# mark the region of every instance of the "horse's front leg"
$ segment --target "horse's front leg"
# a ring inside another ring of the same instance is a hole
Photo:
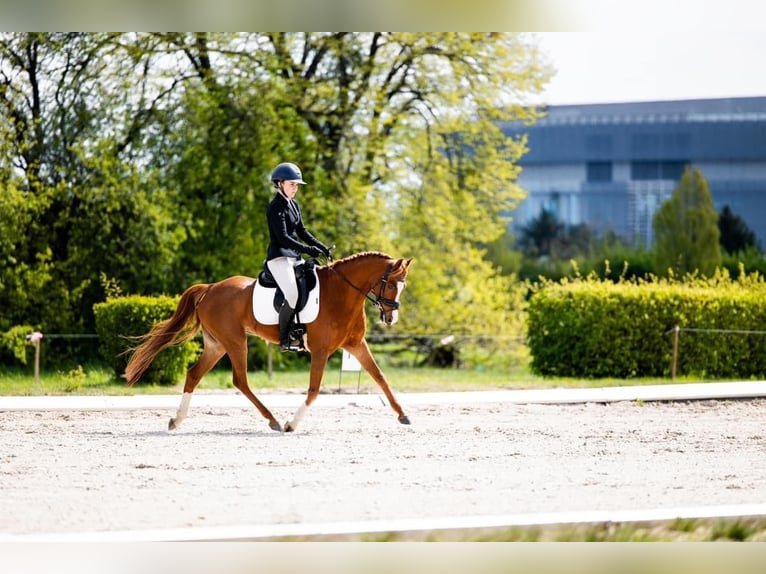
[[[410,420],[396,399],[387,381],[385,376],[380,369],[371,352],[365,339],[362,339],[358,344],[351,346],[346,346],[345,349],[357,359],[365,370],[375,381],[382,390],[388,400],[391,407],[397,413],[399,422],[403,424],[410,424]]]
[[[330,354],[325,350],[312,350],[311,358],[310,377],[309,385],[305,401],[299,407],[294,414],[292,420],[285,423],[284,428],[284,432],[290,432],[295,430],[309,407],[314,401],[318,395],[324,373]]]

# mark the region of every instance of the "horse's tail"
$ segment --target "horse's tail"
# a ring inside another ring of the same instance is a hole
[[[196,312],[197,306],[209,289],[210,284],[198,284],[187,288],[182,295],[174,313],[170,318],[155,325],[149,333],[139,338],[142,342],[136,347],[126,367],[125,374],[127,385],[131,386],[141,378],[159,352],[170,346],[182,344],[195,336],[200,327],[200,322]]]

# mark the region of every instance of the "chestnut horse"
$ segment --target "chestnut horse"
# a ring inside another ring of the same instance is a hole
[[[134,350],[126,368],[125,376],[129,387],[139,380],[159,352],[168,347],[186,342],[202,330],[203,351],[197,362],[187,371],[181,403],[175,417],[169,421],[169,430],[176,429],[187,416],[191,395],[204,375],[227,353],[231,362],[233,385],[248,398],[268,421],[272,430],[281,431],[282,427],[269,410],[250,390],[247,375],[247,336],[252,334],[272,343],[279,343],[279,325],[264,325],[254,319],[252,299],[256,280],[250,277],[234,276],[216,283],[192,285],[184,292],[173,315],[168,319],[155,325]],[[380,252],[363,252],[316,267],[320,288],[319,312],[315,320],[307,324],[304,344],[311,355],[310,380],[305,402],[298,408],[291,421],[285,423],[284,431],[295,430],[306,410],[317,397],[328,359],[340,347],[353,355],[381,388],[402,425],[410,422],[394,396],[385,377],[372,355],[365,338],[366,326],[365,302],[368,298],[379,308],[381,321],[392,326],[398,319],[399,300],[412,259],[394,259]]]

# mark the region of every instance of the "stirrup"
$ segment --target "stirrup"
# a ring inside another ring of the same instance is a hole
[[[287,342],[280,342],[280,349],[282,352],[297,351],[302,351],[303,347],[298,342],[292,341]]]
[[[303,335],[305,334],[305,330],[302,326],[294,325],[289,330],[286,337],[280,341],[280,350],[284,352],[291,351],[301,351],[305,349],[303,342]]]

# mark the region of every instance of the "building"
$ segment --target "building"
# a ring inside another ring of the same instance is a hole
[[[686,166],[697,167],[708,181],[715,208],[720,212],[726,204],[749,225],[762,247],[766,244],[766,97],[549,106],[546,117],[530,127],[514,123],[502,125],[506,134],[528,133],[529,152],[519,161],[523,169],[518,182],[529,194],[514,215],[513,227],[519,229],[548,208],[566,225],[585,224],[598,233],[612,231],[630,243],[651,246],[653,235],[652,223],[655,211],[673,192]]]

